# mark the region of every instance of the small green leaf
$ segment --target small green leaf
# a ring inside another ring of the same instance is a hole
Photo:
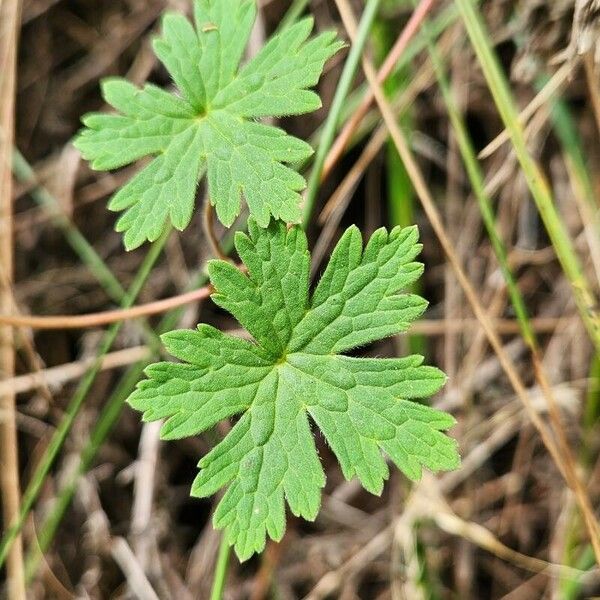
[[[109,205],[110,210],[125,211],[116,228],[125,234],[125,247],[131,249],[158,238],[168,222],[181,231],[191,220],[198,181],[207,173],[210,198],[222,223],[229,227],[240,212],[242,196],[259,225],[266,228],[272,216],[290,222],[298,222],[301,216],[299,192],[305,187],[305,180],[288,165],[306,159],[313,151],[309,145],[278,128],[254,122],[258,118],[301,114],[320,108],[320,98],[309,89],[317,84],[325,62],[342,46],[330,31],[308,39],[313,26],[311,18],[304,20],[273,37],[251,61],[239,67],[256,15],[255,0],[194,0],[194,26],[183,15],[167,13],[163,19],[162,36],[154,41],[154,51],[170,74],[181,95],[171,94],[151,84],[139,89],[121,78],[103,81],[103,97],[119,114],[91,114],[83,118],[85,127],[74,143],[95,169],[104,170],[119,168],[147,156],[155,158],[114,196]]]
[[[226,438],[201,459],[191,494],[204,498],[228,486],[214,516],[215,527],[225,528],[227,537],[242,561],[264,548],[266,536],[280,541],[285,529],[285,501],[293,514],[312,521],[316,517],[325,480],[312,435],[309,418],[319,427],[339,461],[345,478],[357,477],[367,490],[380,495],[389,472],[383,452],[412,480],[420,479],[423,466],[433,471],[454,469],[460,464],[455,441],[442,433],[454,424],[452,416],[413,401],[433,395],[445,384],[443,372],[423,364],[422,356],[384,359],[347,357],[339,353],[406,330],[423,313],[427,302],[416,296],[401,292],[422,274],[422,265],[414,261],[420,250],[417,228],[378,229],[364,248],[359,230],[352,226],[341,238],[322,277],[311,296],[309,289],[310,258],[303,229],[272,221],[266,230],[249,220],[249,235],[237,233],[236,248],[247,269],[247,275],[223,260],[209,263],[214,302],[231,313],[255,340],[248,341],[222,333],[205,324],[196,331],[176,331],[163,336],[166,349],[183,363],[160,363],[152,366],[128,401],[150,421],[166,419],[161,434],[168,439],[197,435],[233,415],[242,415]]]

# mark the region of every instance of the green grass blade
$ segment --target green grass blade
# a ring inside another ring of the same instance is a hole
[[[223,533],[221,536],[220,544],[215,571],[212,590],[211,591],[211,600],[222,600],[225,586],[225,583],[231,550],[230,546],[227,542],[226,537]]]
[[[40,463],[37,466],[23,495],[19,519],[5,533],[0,543],[0,566],[4,563],[11,546],[20,531],[40,492],[46,477],[50,471],[61,448],[79,412],[96,377],[100,371],[102,359],[109,350],[114,342],[123,323],[119,322],[111,326],[104,336],[100,345],[94,365],[86,372],[70,402],[61,423],[54,433]],[[158,259],[170,234],[169,229],[150,248],[129,290],[121,304],[123,309],[132,306]]]
[[[18,149],[14,148],[12,170],[17,180],[21,183],[34,186],[30,194],[37,204],[44,208],[52,218],[53,222],[62,230],[67,240],[84,264],[86,264],[110,297],[119,303],[126,293],[118,280],[82,234],[60,209],[57,200],[43,187],[37,184],[37,179],[33,169],[23,156]]]
[[[43,554],[50,545],[61,521],[74,496],[79,479],[83,475],[91,468],[92,462],[104,441],[118,419],[122,408],[131,390],[142,376],[144,367],[152,360],[152,353],[149,352],[147,361],[137,363],[130,367],[105,405],[91,434],[90,439],[79,456],[79,462],[69,480],[63,487],[54,502],[48,515],[37,532],[37,543],[32,544],[27,555],[25,566],[25,573],[27,584],[31,581],[35,575]]]
[[[369,86],[363,83],[356,87],[348,96],[341,111],[336,132],[340,131],[339,126],[349,119],[352,114],[361,103],[365,94],[369,93]],[[390,78],[406,67],[416,56],[425,49],[426,41],[421,32],[415,35],[398,61],[395,69]],[[457,21],[458,13],[455,6],[451,5],[440,11],[438,15],[431,19],[431,26],[432,34],[437,38],[449,27]],[[371,113],[366,116],[361,126],[350,141],[347,150],[353,148],[367,136],[380,121],[380,115],[375,108]],[[324,128],[324,124],[317,128],[311,137],[310,142],[313,147],[318,147]],[[314,155],[305,162],[295,166],[299,169],[308,166],[313,159]]]
[[[520,326],[523,337],[529,347],[537,347],[537,340],[529,318],[524,299],[509,266],[507,250],[498,232],[492,202],[485,189],[485,179],[463,118],[454,99],[446,73],[443,58],[429,36],[428,50],[451,124],[470,184],[478,203],[484,224],[497,260],[506,283],[511,301]],[[422,29],[425,34],[429,35],[429,23],[423,22]]]
[[[13,173],[17,180],[32,187],[30,194],[37,204],[48,212],[53,222],[62,232],[66,240],[82,262],[92,273],[111,299],[118,303],[122,302],[127,293],[110,269],[74,223],[63,212],[56,198],[44,187],[38,184],[34,170],[17,148],[13,148],[13,162],[12,167]],[[149,344],[159,347],[160,341],[152,329],[148,326],[146,321],[142,319],[142,330]]]
[[[303,222],[307,222],[306,216],[312,212],[318,192],[321,176],[326,157],[332,145],[342,110],[360,62],[364,48],[379,7],[381,0],[369,0],[364,10],[359,26],[355,42],[352,46],[336,88],[336,92],[320,136],[318,148],[314,160],[307,187],[304,203]]]
[[[276,34],[284,30],[296,22],[309,4],[309,0],[293,0],[291,5],[276,28]]]
[[[598,268],[600,240],[600,210],[596,202],[596,196],[576,124],[566,101],[560,98],[553,98],[550,104],[550,115],[554,130],[564,150],[565,158],[573,187],[575,192],[585,226],[591,228],[588,239],[590,250],[595,258],[594,263],[597,275],[600,279]],[[542,88],[549,77],[545,76],[538,84],[538,88]]]
[[[523,128],[518,117],[518,112],[508,83],[490,43],[490,36],[479,12],[472,0],[455,0],[500,115],[511,138],[512,145],[525,177],[532,196],[544,223],[563,270],[572,287],[579,312],[594,345],[600,352],[600,318],[597,312],[595,299],[581,266],[568,233],[555,207],[550,189],[540,169],[528,151]]]

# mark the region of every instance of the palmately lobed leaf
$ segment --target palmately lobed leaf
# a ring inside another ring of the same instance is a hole
[[[194,0],[194,25],[184,15],[167,13],[162,21],[162,36],[154,41],[155,53],[172,77],[179,94],[172,94],[152,84],[140,89],[123,79],[113,78],[102,83],[103,98],[118,112],[114,114],[94,113],[83,118],[84,128],[74,143],[95,169],[104,170],[119,168],[145,157],[153,157],[152,161],[132,178],[111,200],[109,208],[122,213],[116,229],[124,233],[125,247],[131,249],[158,238],[168,222],[181,231],[189,224],[193,212],[198,182],[206,173],[210,199],[222,224],[230,226],[240,212],[242,196],[246,201],[251,214],[262,227],[267,227],[271,217],[297,223],[301,216],[299,192],[305,187],[305,180],[288,165],[307,159],[313,151],[309,145],[276,127],[255,122],[257,118],[300,114],[315,110],[321,106],[319,96],[309,89],[316,85],[326,61],[343,46],[330,31],[308,39],[313,26],[311,18],[303,20],[270,39],[252,60],[239,66],[256,17],[256,0]]]
[[[319,428],[338,459],[345,478],[357,477],[366,490],[379,495],[389,474],[385,454],[409,479],[418,480],[424,467],[433,471],[455,469],[460,462],[455,441],[443,433],[455,423],[451,416],[415,401],[435,394],[446,383],[444,373],[424,364],[421,356],[398,358],[353,358],[340,353],[404,331],[425,311],[426,301],[403,291],[421,275],[423,266],[414,260],[420,251],[416,227],[377,230],[364,247],[359,230],[351,226],[336,245],[326,269],[311,295],[309,287],[310,258],[303,229],[274,221],[264,230],[251,218],[247,234],[237,233],[236,248],[247,269],[246,274],[225,261],[211,261],[209,268],[216,303],[231,313],[252,336],[251,341],[224,334],[205,324],[196,331],[176,331],[163,336],[166,349],[183,363],[160,363],[152,366],[128,401],[150,421],[165,419],[162,436],[171,439],[199,434],[226,418],[242,415],[227,436],[199,462],[200,471],[192,487],[192,496],[206,497],[228,487],[214,515],[214,526],[222,528],[242,561],[264,548],[266,536],[279,541],[285,532],[285,503],[296,516],[315,520],[325,479],[311,431],[311,420]]]

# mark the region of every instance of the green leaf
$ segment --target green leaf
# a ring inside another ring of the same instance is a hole
[[[401,292],[421,275],[423,266],[414,261],[420,249],[416,227],[375,231],[364,249],[359,229],[350,227],[334,249],[329,264],[312,295],[309,289],[310,258],[303,229],[272,221],[266,230],[249,220],[249,234],[237,233],[236,248],[247,269],[246,274],[225,261],[211,261],[209,268],[216,303],[231,313],[253,337],[252,342],[224,334],[205,324],[196,331],[175,331],[162,337],[168,351],[183,363],[160,363],[147,368],[147,377],[128,400],[149,421],[166,418],[161,435],[169,440],[196,435],[227,418],[242,415],[225,439],[199,461],[200,472],[192,486],[192,496],[207,497],[228,486],[214,516],[214,526],[226,529],[227,538],[242,560],[263,549],[267,535],[280,541],[285,529],[285,499],[293,514],[311,520],[316,517],[325,480],[311,432],[310,419],[318,426],[338,459],[346,479],[356,476],[368,491],[380,495],[389,472],[383,453],[412,480],[419,480],[423,466],[433,471],[454,469],[460,464],[455,441],[442,433],[454,424],[452,416],[413,401],[433,395],[444,385],[445,375],[435,367],[423,366],[423,357],[389,358],[352,358],[339,353],[403,331],[423,313],[427,303],[420,297]]]
[[[313,26],[312,19],[305,19],[270,39],[257,55],[245,65],[240,64],[256,15],[255,0],[194,0],[194,26],[183,15],[167,13],[163,19],[162,36],[154,41],[154,51],[171,76],[179,92],[177,96],[150,84],[140,89],[122,79],[107,79],[102,84],[103,97],[119,114],[94,113],[83,118],[85,127],[74,142],[95,170],[115,169],[149,156],[154,159],[114,196],[109,205],[110,210],[124,211],[116,230],[123,232],[126,248],[131,249],[158,238],[169,221],[180,231],[189,224],[193,212],[198,181],[207,173],[210,200],[223,224],[229,227],[240,212],[242,196],[246,201],[251,214],[262,227],[266,227],[272,216],[290,222],[298,222],[301,216],[299,192],[305,187],[305,180],[288,165],[305,159],[313,152],[309,145],[278,128],[254,122],[258,118],[301,114],[320,108],[320,98],[308,88],[316,86],[325,62],[342,46],[331,31],[308,39]]]

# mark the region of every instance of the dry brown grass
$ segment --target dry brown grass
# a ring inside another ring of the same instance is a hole
[[[425,319],[406,337],[377,343],[367,352],[379,356],[406,352],[410,344],[421,344],[431,361],[452,375],[435,404],[455,414],[459,423],[452,433],[461,443],[462,469],[411,486],[394,472],[381,499],[370,496],[354,481],[345,482],[324,440],[316,439],[328,479],[321,512],[314,525],[290,519],[285,539],[248,564],[230,566],[226,599],[343,599],[579,599],[600,594],[600,573],[591,553],[600,496],[600,370],[567,281],[533,203],[514,152],[460,20],[452,20],[437,40],[481,163],[513,269],[540,341],[536,356],[523,339],[467,177],[427,51],[418,52],[387,99],[376,80],[373,64],[380,51],[373,47],[363,63],[373,98],[345,121],[341,139],[330,156],[310,234],[317,262],[322,262],[347,223],[357,222],[365,234],[389,220],[391,202],[413,203],[413,218],[421,228],[426,266],[423,293],[432,303]],[[13,188],[0,171],[0,262],[8,275],[14,246],[14,279],[4,276],[2,315],[21,314],[0,354],[4,415],[16,393],[20,473],[4,466],[17,463],[7,436],[1,450],[5,521],[18,502],[17,474],[26,484],[61,419],[76,384],[93,361],[101,331],[110,321],[127,319],[113,352],[109,354],[24,530],[26,553],[35,547],[44,519],[96,426],[103,407],[130,365],[147,355],[153,343],[144,327],[157,325],[159,313],[183,304],[178,326],[190,327],[202,319],[228,329],[236,326],[199,293],[184,294],[225,232],[214,226],[206,236],[201,213],[184,234],[173,236],[133,312],[114,310],[115,295],[108,294],[69,243],[73,230],[82,233],[124,288],[132,281],[145,252],[125,253],[104,202],[123,182],[127,173],[92,173],[68,144],[83,112],[101,107],[97,79],[118,73],[138,82],[170,83],[148,45],[164,7],[188,10],[187,0],[120,0],[92,3],[81,0],[30,0],[24,2],[16,90],[11,90],[9,70],[2,61],[0,98],[3,127],[10,126],[11,104],[17,101],[16,145],[34,168],[28,177],[22,171]],[[76,490],[75,497],[29,590],[30,598],[208,598],[219,538],[209,523],[212,503],[190,499],[188,493],[198,457],[210,447],[211,436],[161,444],[155,424],[140,426],[137,415],[125,408]],[[584,2],[487,0],[481,7],[522,117],[530,153],[540,165],[594,292],[598,295],[600,228],[600,77],[588,39],[600,19]],[[335,26],[344,37],[365,3],[316,0],[310,4],[319,28]],[[408,3],[389,1],[378,34],[391,37],[384,54],[416,23]],[[558,96],[572,121],[571,133],[583,154],[584,171],[558,126],[551,105]],[[0,2],[0,57],[7,62],[15,42],[7,37],[16,2]],[[261,2],[261,24],[267,33],[275,29],[289,2]],[[325,118],[326,110],[286,123],[296,134],[308,139]],[[390,182],[394,147],[400,151],[411,185],[398,192]],[[320,88],[326,107],[333,95],[343,56],[329,66]],[[437,19],[451,2],[421,2],[421,14]],[[11,598],[24,597],[18,589],[18,546],[7,571],[15,585]],[[39,205],[41,185],[56,205]],[[391,51],[394,61],[407,51],[403,40]]]

